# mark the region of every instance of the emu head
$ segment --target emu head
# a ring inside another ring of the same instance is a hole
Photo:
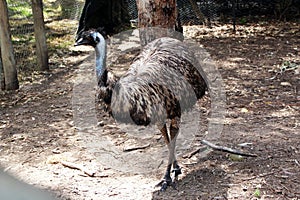
[[[76,41],[75,46],[85,45],[92,46],[95,48],[100,41],[101,35],[98,31],[94,30],[90,30],[82,32],[80,36],[78,37]]]

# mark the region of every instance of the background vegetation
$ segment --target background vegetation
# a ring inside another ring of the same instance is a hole
[[[216,0],[178,0],[177,2],[181,20],[184,25],[195,25],[204,23],[193,9],[192,2],[196,3],[201,12],[207,19],[213,23],[235,23],[239,25],[245,25],[253,23],[262,23],[265,21],[290,21],[299,22],[300,10],[300,0],[253,0],[249,1],[243,0],[230,0],[226,1]],[[73,54],[71,48],[73,45],[80,16],[85,0],[44,0],[44,13],[46,30],[47,44],[49,49],[50,69],[68,65],[63,58],[67,55]],[[18,1],[20,0],[7,0],[8,6],[12,37],[18,74],[18,78],[21,83],[29,77],[42,72],[35,72],[38,68],[35,53],[35,43],[31,2],[30,0]],[[126,0],[128,8],[121,9],[128,11],[131,18],[137,17],[137,13],[135,0]]]
[[[82,0],[73,1],[69,0],[44,0],[44,13],[46,30],[47,44],[49,49],[50,65],[50,69],[52,69],[64,65],[64,60],[61,58],[70,53],[70,49],[69,48],[73,46],[75,34],[77,27],[77,23],[84,1]],[[15,0],[8,0],[9,16],[13,43],[19,78],[20,83],[33,74],[36,74],[37,64],[35,54],[35,42],[33,24],[33,20],[31,4],[30,0],[21,1]]]

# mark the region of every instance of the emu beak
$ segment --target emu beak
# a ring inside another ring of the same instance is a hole
[[[85,45],[89,45],[90,44],[90,40],[89,40],[85,38],[80,37],[80,38],[77,39],[74,45],[75,46]]]

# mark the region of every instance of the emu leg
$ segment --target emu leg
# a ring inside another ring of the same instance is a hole
[[[167,169],[163,178],[156,186],[160,186],[162,188],[159,190],[164,191],[165,191],[167,187],[171,185],[172,183],[171,173],[172,161],[170,164],[170,159],[169,160],[168,162]],[[169,148],[170,138],[168,132],[166,122],[160,130],[165,141]],[[169,158],[170,158],[170,152],[169,150]]]
[[[176,154],[175,150],[176,146],[176,140],[179,132],[180,124],[180,119],[176,119],[176,118],[171,120],[170,128],[170,132],[171,138],[169,150],[169,163],[170,161],[173,165],[173,168],[172,172],[174,172],[174,178],[173,183],[178,180],[178,175],[182,174],[181,169],[176,159]],[[170,160],[171,158],[172,160],[172,161]]]
[[[180,119],[172,119],[170,124],[169,133],[168,132],[166,124],[164,124],[163,129],[162,127],[161,132],[163,136],[168,147],[169,152],[169,156],[167,168],[165,175],[163,179],[158,185],[161,185],[161,191],[165,191],[166,190],[168,186],[172,186],[175,190],[175,181],[177,181],[177,178],[180,173],[181,175],[181,169],[177,163],[175,152],[176,143],[176,139],[179,131],[179,127]],[[173,164],[173,169],[172,171],[176,174],[175,175],[174,182],[171,177],[171,170]]]

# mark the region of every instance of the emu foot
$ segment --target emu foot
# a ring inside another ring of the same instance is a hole
[[[160,191],[162,192],[167,191],[165,190],[169,187],[167,186],[171,186],[173,189],[177,190],[176,185],[176,183],[172,181],[171,177],[170,179],[165,179],[165,178],[161,180],[156,186],[156,187],[160,187]]]
[[[173,174],[174,172],[174,179],[178,179],[178,175],[182,174],[181,168],[177,165],[172,171]]]
[[[166,191],[167,187],[170,186],[175,190],[177,190],[176,183],[178,180],[178,175],[182,173],[181,170],[182,169],[178,166],[172,170],[172,173],[174,173],[174,177],[173,181],[171,177],[170,174],[170,173],[166,175],[165,176],[156,186],[157,187],[161,187],[160,191],[162,191],[162,192]]]

